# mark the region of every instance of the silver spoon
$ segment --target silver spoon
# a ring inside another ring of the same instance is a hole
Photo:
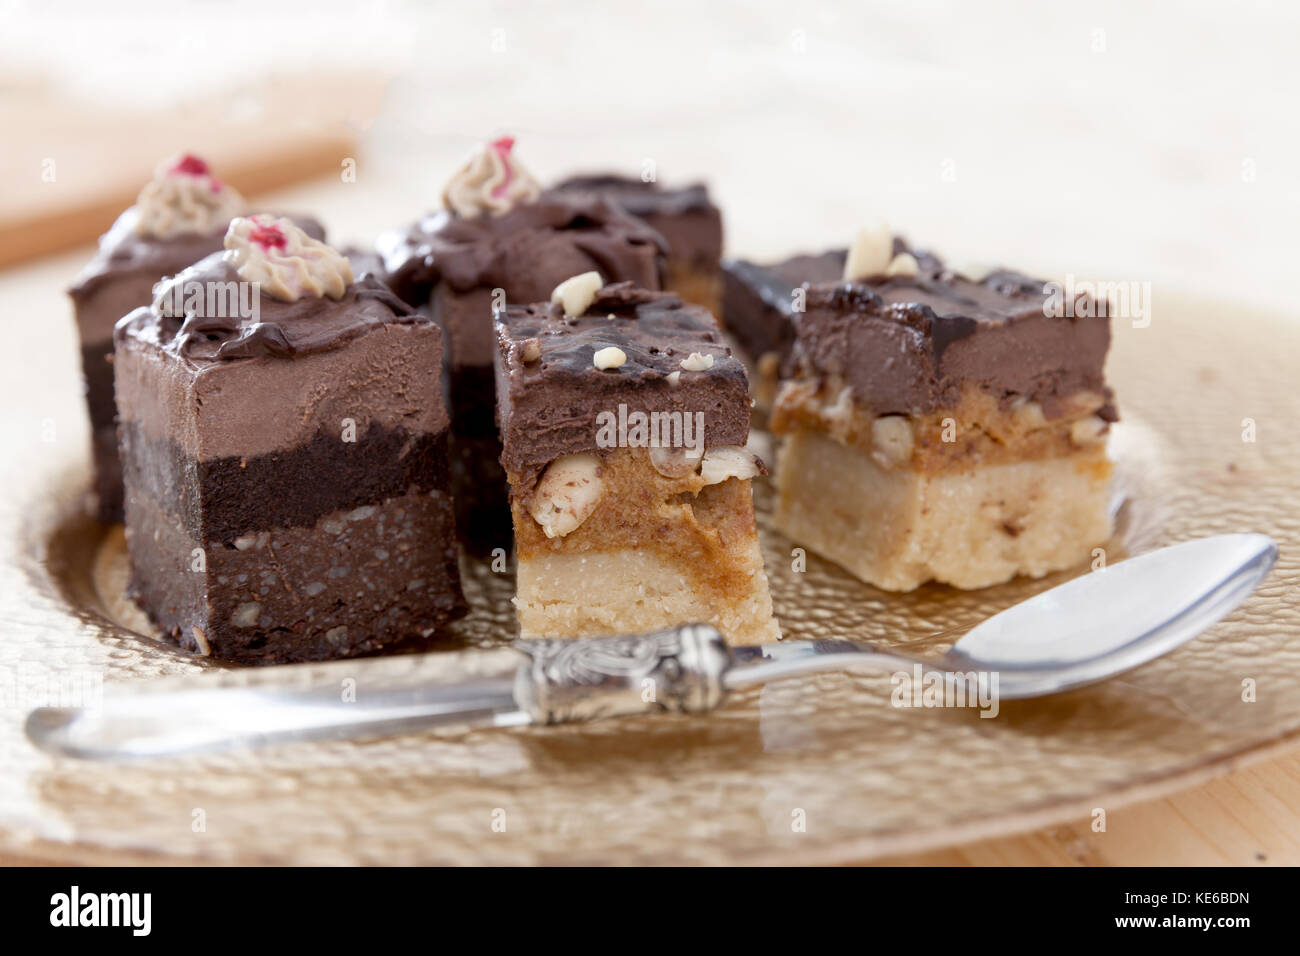
[[[272,668],[251,687],[215,688],[189,678],[178,687],[112,695],[93,708],[40,708],[29,714],[25,732],[37,746],[54,753],[85,758],[118,759],[189,753],[284,741],[373,736],[444,726],[515,726],[536,723],[550,724],[653,711],[705,712],[721,705],[729,692],[809,673],[865,667],[893,671],[921,667],[948,680],[974,681],[983,694],[993,687],[1001,700],[1042,696],[1094,683],[1137,667],[1185,643],[1237,607],[1269,572],[1277,557],[1276,543],[1262,534],[1230,534],[1195,540],[1138,556],[1070,580],[986,620],[961,638],[945,655],[927,657],[845,641],[792,641],[729,649],[712,626],[690,625],[645,635],[565,640],[523,640],[514,646],[528,657],[514,669],[455,683],[431,682],[412,668],[403,676],[375,661],[346,662],[347,672],[363,692],[342,699],[337,678],[302,680],[302,667]]]

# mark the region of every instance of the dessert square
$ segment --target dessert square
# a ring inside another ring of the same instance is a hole
[[[497,313],[497,397],[503,447],[501,460],[509,480],[517,562],[517,613],[524,636],[569,637],[644,632],[691,622],[711,623],[732,643],[759,643],[779,638],[756,532],[750,479],[763,472],[762,462],[744,448],[749,430],[749,401],[744,368],[725,345],[713,316],[671,294],[638,289],[631,282],[601,286],[596,276],[582,276],[560,286],[554,304],[513,306]]]
[[[122,478],[118,453],[112,365],[114,325],[126,314],[153,301],[154,285],[221,248],[230,219],[244,211],[245,202],[236,190],[213,177],[205,161],[187,154],[163,163],[131,208],[126,209],[100,241],[97,253],[69,290],[80,340],[84,383],[92,432],[93,479],[99,519],[109,523],[122,521]],[[309,219],[296,219],[297,224],[315,238],[325,238],[321,224]]]
[[[795,344],[773,413],[772,429],[786,437],[779,457],[777,526],[788,536],[879,588],[902,591],[932,579],[966,589],[992,585],[1018,574],[1038,576],[1078,564],[1109,537],[1107,431],[1117,414],[1102,372],[1110,338],[1106,303],[1079,297],[1069,309],[1053,310],[1053,294],[1044,282],[1002,270],[977,281],[951,271],[932,258],[901,252],[885,236],[874,251],[850,253],[848,270],[860,269],[857,280],[808,285],[805,312],[794,314]]]
[[[811,255],[798,255],[772,264],[758,264],[746,260],[730,259],[722,261],[722,317],[728,332],[741,347],[749,364],[756,409],[765,414],[770,412],[779,382],[781,365],[788,359],[795,339],[793,315],[797,292],[803,284],[837,280],[843,275],[847,250],[839,249]]]
[[[722,290],[721,259],[723,247],[723,228],[721,210],[711,201],[706,184],[698,183],[676,188],[665,187],[656,182],[613,174],[572,176],[553,187],[559,193],[594,193],[604,197],[645,222],[667,240],[668,250],[664,287],[688,302],[700,305],[716,316],[722,315]]]
[[[282,218],[235,218],[224,241],[228,252],[211,255],[162,285],[154,305],[133,311],[116,326],[114,368],[119,409],[131,594],[156,624],[188,650],[241,663],[265,664],[353,656],[413,637],[426,637],[463,612],[446,462],[448,419],[442,396],[442,335],[436,325],[411,309],[371,274],[354,280],[347,259]]]
[[[452,486],[461,541],[472,554],[486,554],[497,548],[509,549],[511,537],[505,476],[499,467],[500,445],[494,416],[493,309],[546,300],[557,285],[573,275],[595,270],[608,282],[630,280],[645,288],[659,289],[664,242],[649,226],[596,195],[547,195],[513,156],[513,140],[503,138],[475,153],[450,181],[443,195],[445,210],[415,222],[411,229],[383,235],[377,243],[387,271],[386,280],[404,301],[427,312],[445,331],[452,420]]]

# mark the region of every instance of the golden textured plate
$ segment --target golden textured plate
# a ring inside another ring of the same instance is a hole
[[[140,618],[121,598],[122,538],[82,516],[87,467],[76,396],[63,376],[41,377],[10,353],[4,370],[19,379],[32,416],[8,445],[0,586],[0,672],[11,674],[0,713],[0,850],[84,861],[368,863],[608,863],[847,862],[1036,827],[1189,785],[1300,738],[1300,593],[1296,586],[1300,538],[1299,323],[1157,291],[1155,321],[1140,330],[1118,321],[1110,371],[1124,419],[1112,443],[1125,504],[1110,558],[1196,536],[1233,531],[1269,532],[1282,546],[1278,567],[1244,608],[1174,654],[1105,684],[1046,700],[1004,703],[996,720],[970,710],[893,708],[888,674],[822,675],[745,693],[712,717],[634,718],[561,728],[416,734],[372,742],[310,744],[239,754],[115,766],[55,760],[33,750],[20,734],[24,710],[71,686],[192,674],[232,684],[295,680],[299,674],[343,680],[357,663],[239,671],[200,661],[134,633]],[[792,571],[789,542],[765,529],[763,541],[779,615],[787,637],[850,637],[943,649],[958,631],[1066,576],[970,593],[935,586],[901,597],[875,591],[811,556],[805,573]],[[451,674],[501,663],[511,628],[508,579],[476,567],[469,582],[476,609],[444,653],[393,656],[371,666]]]

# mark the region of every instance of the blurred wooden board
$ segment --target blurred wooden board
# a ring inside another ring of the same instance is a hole
[[[1091,818],[1022,835],[993,839],[922,853],[883,858],[875,862],[882,865],[987,865],[1012,866],[1083,865],[1134,866],[1300,866],[1300,756],[1292,752],[1176,795],[1119,808],[1109,814],[1104,833],[1094,830]]]
[[[344,74],[323,78],[319,75],[279,77],[215,98],[185,103],[164,112],[118,111],[90,103],[74,102],[38,84],[0,91],[0,121],[5,131],[5,149],[0,152],[0,267],[88,242],[99,236],[133,200],[161,158],[186,150],[207,158],[220,178],[250,197],[320,176],[341,174],[345,160],[356,156],[359,136],[378,111],[388,80],[384,76]]]

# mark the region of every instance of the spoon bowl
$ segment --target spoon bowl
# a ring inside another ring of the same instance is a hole
[[[1231,612],[1255,589],[1277,561],[1277,546],[1270,537],[1258,534],[1231,534],[1199,539],[1144,554],[1079,577],[991,617],[962,637],[944,658],[952,668],[999,671],[1001,696],[1012,699],[1058,692],[1100,681],[1140,666],[1182,645]]]
[[[724,676],[729,690],[803,674],[863,666],[878,669],[910,668],[917,664],[935,672],[997,674],[1000,699],[1029,698],[1062,692],[1101,681],[1142,665],[1182,645],[1231,612],[1258,586],[1277,560],[1277,545],[1267,535],[1242,533],[1197,539],[1137,556],[1081,576],[1039,594],[978,624],[941,657],[916,655],[847,641],[795,641],[736,650],[737,665]]]

